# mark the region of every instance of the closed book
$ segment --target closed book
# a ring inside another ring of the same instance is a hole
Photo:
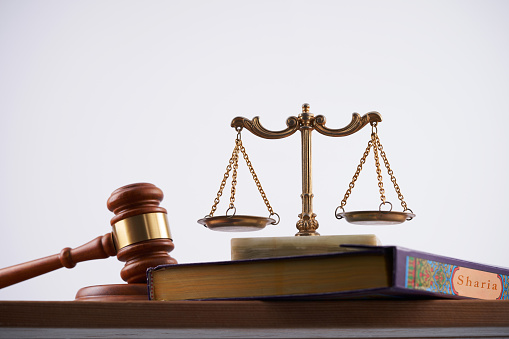
[[[151,300],[222,300],[311,299],[384,298],[464,298],[509,300],[509,269],[495,267],[393,246],[352,246],[359,250],[338,253],[287,257],[158,266],[147,271],[149,294]]]

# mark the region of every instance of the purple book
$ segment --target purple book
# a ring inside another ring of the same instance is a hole
[[[168,265],[152,268],[147,271],[149,294],[151,300],[272,300],[276,299],[295,300],[309,299],[316,300],[350,299],[355,298],[468,298],[492,300],[509,300],[509,269],[495,267],[393,246],[368,246],[346,245],[357,250],[352,251],[329,254],[214,262]]]

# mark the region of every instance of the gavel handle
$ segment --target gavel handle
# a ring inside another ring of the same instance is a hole
[[[60,253],[20,264],[0,269],[0,288],[2,288],[27,280],[63,267],[72,268],[79,262],[97,259],[102,259],[116,255],[117,252],[113,243],[112,233],[108,233],[103,236],[100,236],[89,242],[81,246],[74,249],[69,248],[69,247],[62,249]]]

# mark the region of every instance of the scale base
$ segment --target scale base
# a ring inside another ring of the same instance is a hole
[[[148,288],[146,283],[135,283],[133,284],[123,284],[101,285],[92,286],[81,288],[77,293],[75,299],[77,301],[126,301],[149,300],[148,293]]]
[[[342,252],[356,250],[351,248],[343,248],[339,245],[364,245],[377,246],[381,245],[381,241],[374,234],[367,234],[365,235],[342,235],[322,236],[300,237],[295,236],[283,237],[233,238],[231,241],[231,260],[238,260],[255,259],[262,258],[319,254]]]

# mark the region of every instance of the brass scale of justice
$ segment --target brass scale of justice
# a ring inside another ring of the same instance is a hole
[[[371,137],[359,163],[342,201],[335,211],[336,219],[344,219],[350,223],[360,225],[393,225],[412,220],[415,216],[412,210],[407,206],[379,138],[377,129],[378,123],[382,121],[381,115],[377,112],[370,112],[362,116],[357,113],[353,113],[351,122],[345,127],[340,129],[331,129],[325,126],[326,120],[323,115],[314,116],[310,111],[310,104],[302,104],[302,114],[297,117],[291,116],[286,120],[287,128],[280,131],[270,131],[261,125],[257,116],[251,120],[241,117],[237,117],[232,120],[231,125],[237,132],[235,146],[223,177],[220,187],[209,214],[197,222],[212,230],[219,231],[231,231],[236,232],[261,230],[268,225],[277,225],[280,220],[279,215],[273,211],[242,143],[241,133],[244,128],[259,137],[269,139],[279,139],[287,137],[301,130],[302,166],[302,211],[296,225],[298,232],[295,236],[310,236],[319,235],[317,229],[319,225],[312,207],[312,195],[311,133],[314,129],[321,134],[332,137],[342,137],[350,135],[360,130],[369,123],[372,128]],[[381,201],[378,210],[358,211],[345,212],[345,206],[357,179],[369,154],[373,148],[380,197]],[[269,213],[268,217],[241,215],[236,215],[235,199],[239,153],[241,153],[246,163],[267,208]],[[400,201],[403,211],[392,211],[392,203],[386,200],[379,155],[383,160],[389,176]],[[231,171],[232,171],[230,201],[229,206],[224,216],[214,216]]]

